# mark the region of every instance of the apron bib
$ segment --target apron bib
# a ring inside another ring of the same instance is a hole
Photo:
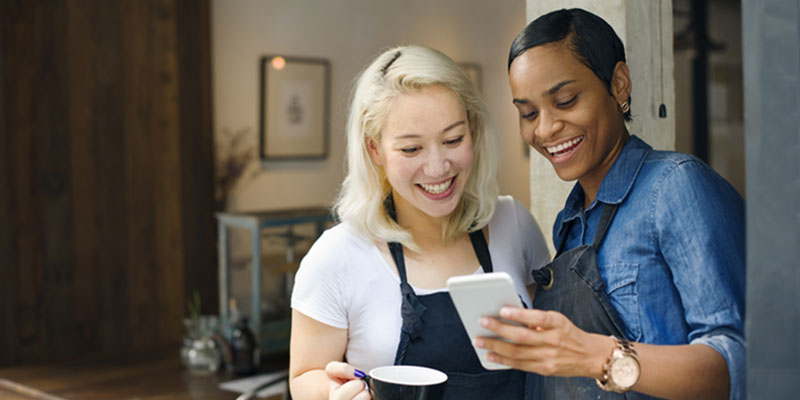
[[[532,307],[536,309],[559,311],[579,328],[587,332],[624,337],[624,324],[611,303],[605,289],[605,284],[599,271],[597,260],[597,253],[619,205],[605,204],[592,245],[583,245],[562,253],[567,237],[566,232],[562,239],[555,259],[545,267],[532,273],[538,285]],[[528,383],[534,390],[536,399],[652,399],[652,397],[634,392],[629,392],[622,394],[602,390],[593,378],[581,377],[566,378],[529,374]]]
[[[391,253],[399,272],[402,297],[402,324],[400,341],[395,359],[395,365],[418,365],[434,368],[445,372],[448,376],[444,395],[446,399],[470,400],[501,399],[526,399],[526,372],[514,370],[488,371],[482,367],[448,293],[444,292],[417,296],[407,281],[402,245],[398,243],[388,243]],[[474,249],[484,272],[493,272],[487,244],[481,230],[469,234]]]

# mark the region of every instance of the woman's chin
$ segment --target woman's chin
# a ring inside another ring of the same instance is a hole
[[[450,197],[445,201],[440,201],[430,202],[432,200],[426,199],[419,209],[432,218],[443,218],[448,216],[453,213],[458,205],[458,201],[460,198],[460,193],[459,195]]]
[[[579,178],[578,174],[570,169],[566,168],[554,168],[557,176],[562,180],[566,182],[569,182],[577,180]]]
[[[446,207],[430,207],[422,211],[426,213],[425,214],[433,218],[443,218],[447,217],[454,212],[456,206],[448,206]]]

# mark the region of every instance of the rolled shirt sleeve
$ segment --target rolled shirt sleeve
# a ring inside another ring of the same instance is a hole
[[[731,399],[744,399],[746,379],[746,348],[743,325],[744,314],[745,274],[744,203],[736,191],[722,178],[696,159],[685,159],[664,172],[662,183],[656,187],[655,223],[663,256],[669,267],[684,307],[686,323],[689,327],[689,343],[702,343],[718,351],[726,359],[731,383]]]

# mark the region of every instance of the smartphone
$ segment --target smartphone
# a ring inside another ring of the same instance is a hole
[[[495,333],[480,326],[479,319],[484,316],[499,318],[500,307],[507,306],[523,307],[521,300],[515,289],[512,278],[505,271],[481,274],[451,277],[447,281],[447,286],[452,300],[471,342],[477,337],[498,337]],[[508,366],[491,362],[486,359],[488,350],[473,347],[484,369],[491,370],[511,369]],[[504,320],[502,321],[519,325],[519,323]]]

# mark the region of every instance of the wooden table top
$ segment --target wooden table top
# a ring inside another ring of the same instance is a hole
[[[0,399],[17,400],[39,399],[44,400],[101,400],[115,399],[164,400],[168,399],[183,400],[196,400],[235,399],[239,394],[217,388],[220,383],[238,378],[224,372],[209,376],[196,376],[181,368],[177,346],[131,354],[108,356],[99,356],[76,361],[53,364],[15,367],[0,369]],[[262,367],[263,372],[287,368],[289,355],[280,355],[265,361]],[[273,397],[268,400],[279,400],[281,397]]]

